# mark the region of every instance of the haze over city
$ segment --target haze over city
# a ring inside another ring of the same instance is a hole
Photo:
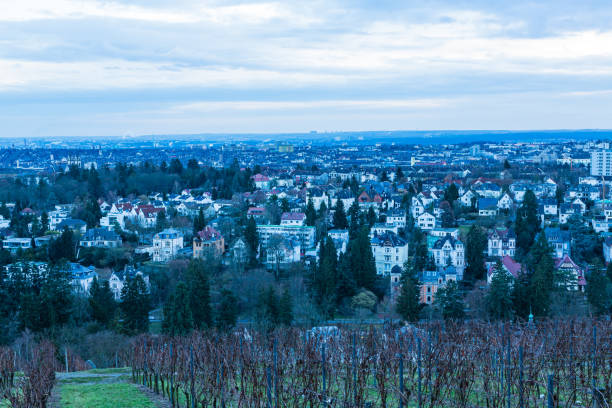
[[[256,133],[335,131],[458,129],[612,129],[609,110],[612,100],[612,6],[607,1],[430,1],[421,3],[385,1],[294,1],[272,2],[248,1],[112,1],[24,0],[3,2],[0,17],[0,137],[75,136],[126,136],[147,134]]]

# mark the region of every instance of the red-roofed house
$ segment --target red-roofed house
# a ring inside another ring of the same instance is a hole
[[[290,225],[303,226],[305,225],[306,217],[305,213],[299,212],[286,212],[282,214],[281,219],[281,225]]]
[[[561,258],[555,258],[555,278],[559,286],[565,286],[567,290],[579,291],[584,292],[586,285],[586,281],[584,277],[584,271],[566,254]]]
[[[225,250],[225,245],[224,238],[219,231],[210,226],[206,226],[203,230],[199,231],[195,236],[193,240],[193,258],[203,258],[208,252],[216,257],[221,256]]]
[[[517,279],[522,269],[522,265],[514,260],[509,256],[506,255],[501,258],[502,269],[514,278]],[[495,272],[496,264],[492,263],[488,270],[487,277],[487,281],[490,285],[492,279]]]
[[[270,181],[269,177],[266,176],[261,174],[257,174],[253,176],[252,177],[252,178],[256,187],[263,190],[268,190],[270,187]]]

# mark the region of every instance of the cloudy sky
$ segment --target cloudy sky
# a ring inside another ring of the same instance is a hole
[[[93,136],[186,133],[341,131],[407,129],[529,129],[612,128],[612,6],[608,0],[480,1],[299,0],[282,2],[181,0],[98,1],[94,0],[0,0],[0,136]]]

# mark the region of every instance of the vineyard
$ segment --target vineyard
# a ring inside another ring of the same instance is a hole
[[[198,333],[183,338],[141,337],[134,343],[131,363],[133,379],[170,400],[173,407],[425,407],[608,407],[612,396],[612,326],[609,321],[549,321],[534,325],[467,323],[438,323],[401,329],[342,330],[337,334],[324,337],[295,329],[286,329],[267,334],[250,334],[245,331],[228,334]]]

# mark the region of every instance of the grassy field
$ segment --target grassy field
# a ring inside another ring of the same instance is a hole
[[[60,407],[65,408],[81,408],[85,407],[108,408],[153,408],[157,406],[152,401],[132,384],[120,382],[119,383],[99,384],[62,384],[60,391]]]
[[[55,405],[59,408],[154,408],[162,406],[150,398],[141,388],[131,382],[131,369],[120,368],[118,369],[99,369],[82,372],[64,374],[58,372],[58,382],[55,389],[59,402]]]

